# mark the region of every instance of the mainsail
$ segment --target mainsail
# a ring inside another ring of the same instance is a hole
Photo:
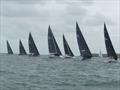
[[[66,40],[64,34],[63,37],[63,43],[65,54],[69,56],[74,56],[74,55],[69,46]]]
[[[19,55],[26,55],[27,54],[23,45],[20,39],[19,42]]]
[[[104,22],[104,35],[106,48],[108,57],[111,57],[115,59],[116,61],[117,59],[118,58],[116,53],[114,49],[111,41],[107,30],[106,24]]]
[[[49,53],[55,55],[55,56],[59,56],[62,55],[62,54],[55,39],[52,31],[49,25],[48,32],[48,43]]]
[[[32,36],[30,31],[29,36],[28,42],[29,46],[29,53],[34,56],[36,56],[40,55],[34,41]]]
[[[92,55],[85,40],[79,27],[77,21],[76,24],[76,30],[77,40],[79,48],[81,55],[83,58],[84,59],[93,57],[92,56]]]
[[[7,39],[7,48],[8,54],[13,54],[13,52],[9,43]]]

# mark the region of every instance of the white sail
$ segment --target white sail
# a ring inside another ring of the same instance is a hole
[[[99,57],[103,57],[101,50],[99,52]]]

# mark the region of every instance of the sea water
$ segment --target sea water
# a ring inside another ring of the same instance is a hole
[[[108,58],[104,58],[94,57],[91,59],[86,60],[82,61],[81,58],[82,57],[68,58],[60,58],[62,57],[49,58],[49,56],[45,55],[43,55],[36,57],[25,56],[13,55],[0,54],[0,90],[120,90],[120,62],[110,63],[107,62]]]

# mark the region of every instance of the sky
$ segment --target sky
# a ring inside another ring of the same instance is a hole
[[[63,43],[62,35],[64,34],[70,46],[70,47],[75,55],[80,55],[77,42],[76,35],[76,21],[77,21],[86,41],[92,53],[98,53],[100,49],[102,53],[106,53],[105,45],[104,40],[103,26],[105,21],[107,26],[109,34],[116,52],[120,54],[120,5],[120,1],[118,0],[0,0],[0,52],[3,53],[7,53],[6,42],[7,39],[9,41],[14,53],[19,53],[19,40],[21,39],[26,50],[28,53],[28,36],[29,32],[31,32],[40,54],[48,54],[48,43],[47,39],[48,27],[50,25],[62,53],[64,54]]]

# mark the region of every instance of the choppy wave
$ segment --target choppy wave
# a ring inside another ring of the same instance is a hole
[[[119,87],[120,85],[120,80],[116,81],[111,81],[109,82],[105,81],[107,82],[102,82],[90,80],[86,81],[87,82],[83,85],[86,86],[101,86],[114,87],[112,86],[117,87]]]
[[[108,63],[103,61],[106,61],[106,58],[92,58],[91,60],[81,61],[79,57],[69,59],[59,58],[50,58],[49,60],[48,56],[33,57],[25,56],[11,55],[13,56],[7,55],[0,55],[0,90],[119,90],[120,86],[120,62],[116,63]]]

